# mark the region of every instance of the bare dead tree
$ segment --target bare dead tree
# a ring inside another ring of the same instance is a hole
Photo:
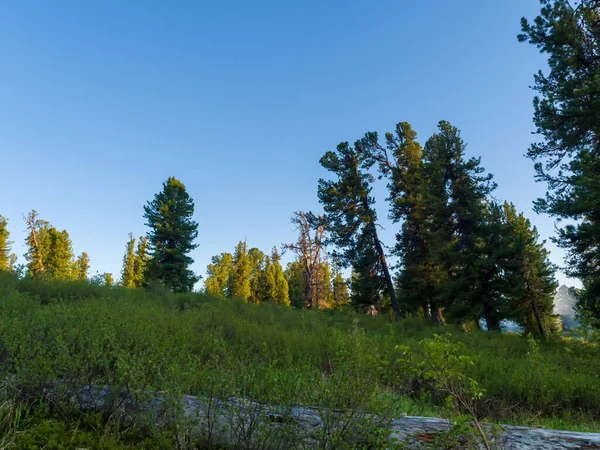
[[[294,211],[291,221],[296,227],[299,233],[297,242],[283,245],[283,251],[289,250],[295,253],[298,257],[303,266],[305,281],[304,291],[305,301],[308,306],[318,309],[320,292],[319,285],[324,264],[326,261],[326,254],[324,247],[325,230],[322,224],[322,217],[300,211]]]

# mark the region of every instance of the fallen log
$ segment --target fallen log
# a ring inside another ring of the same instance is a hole
[[[117,392],[106,386],[89,385],[78,389],[59,387],[60,383],[44,389],[44,396],[53,401],[67,401],[81,411],[110,412],[125,420],[135,420],[137,414],[150,415],[154,424],[161,426],[177,424],[177,429],[189,439],[218,446],[238,448],[272,448],[276,449],[311,448],[333,448],[333,443],[342,448],[391,448],[397,444],[406,449],[441,448],[439,438],[452,429],[454,423],[440,418],[409,416],[389,420],[376,415],[349,411],[336,411],[316,407],[271,405],[234,397],[222,400],[202,398],[184,394],[178,401],[162,393],[135,395],[125,392]],[[600,433],[587,433],[503,425],[494,428],[491,424],[483,424],[493,448],[510,450],[523,449],[551,450],[560,449],[600,449]],[[485,448],[482,442],[471,441],[464,441],[464,448]]]

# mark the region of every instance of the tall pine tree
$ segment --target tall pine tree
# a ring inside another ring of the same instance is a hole
[[[143,286],[144,282],[144,273],[146,269],[149,259],[148,250],[148,241],[146,236],[142,236],[138,238],[138,243],[135,254],[134,259],[133,282],[134,286],[138,288]]]
[[[246,301],[249,299],[252,293],[251,287],[252,265],[248,253],[246,241],[240,241],[237,246],[234,254],[232,268],[229,276],[228,287],[228,296],[240,298]]]
[[[69,235],[66,230],[60,231],[53,227],[48,230],[49,247],[46,262],[47,274],[50,279],[61,280],[71,280],[76,278],[76,265],[71,242]]]
[[[281,258],[276,248],[273,248],[271,256],[271,263],[270,267],[272,271],[275,285],[275,289],[273,299],[276,304],[288,306],[290,305],[289,290],[289,286],[280,262]]]
[[[37,211],[33,210],[25,217],[28,233],[26,239],[27,252],[24,255],[27,262],[27,270],[28,276],[35,279],[43,277],[46,269],[45,261],[48,255],[50,243],[49,238],[49,230],[50,226],[49,222],[39,219]]]
[[[194,202],[187,192],[184,183],[171,176],[163,185],[163,189],[144,208],[144,217],[150,230],[147,235],[151,258],[148,263],[145,273],[145,282],[158,281],[166,286],[173,292],[191,292],[195,284],[199,279],[190,268],[194,260],[188,254],[198,246],[194,242],[198,234],[198,223],[193,220],[194,208]]]
[[[88,274],[90,263],[90,258],[86,252],[82,252],[80,256],[77,259],[75,267],[75,278],[78,280],[88,280]]]
[[[129,239],[126,246],[126,250],[123,259],[123,263],[121,275],[121,285],[126,288],[135,288],[135,239],[132,233],[129,234]]]
[[[252,303],[261,303],[265,301],[264,294],[265,296],[264,275],[267,269],[267,261],[266,256],[262,251],[257,248],[251,248],[248,252],[248,257],[251,269],[250,282],[250,289],[251,291],[249,299]],[[268,263],[270,266],[270,261]],[[274,285],[274,280],[272,282]]]
[[[517,214],[514,205],[505,203],[504,207],[506,212],[506,224],[512,239],[511,246],[513,253],[512,263],[508,270],[510,294],[510,317],[525,328],[525,330],[546,337],[548,333],[557,331],[559,318],[553,314],[554,306],[554,297],[558,284],[555,277],[556,268],[549,260],[549,253],[545,246],[545,241],[541,241],[536,228],[531,226],[530,221],[521,214]]]
[[[219,255],[212,257],[211,262],[207,268],[207,277],[205,281],[205,289],[206,293],[223,297],[228,296],[228,288],[229,280],[233,265],[233,256],[229,253],[222,253]]]
[[[11,247],[10,234],[7,227],[7,219],[0,215],[0,271],[12,271],[16,260],[16,255],[11,253]]]
[[[576,221],[560,228],[555,242],[567,250],[566,273],[581,279],[585,289],[579,298],[581,311],[592,317],[600,328],[600,28],[600,3],[596,0],[582,0],[572,4],[567,0],[541,0],[541,13],[531,24],[524,17],[521,22],[522,32],[518,37],[519,41],[531,43],[548,56],[549,73],[536,73],[534,88],[539,95],[534,98],[534,122],[544,141],[531,145],[527,155],[535,162],[536,180],[547,183],[548,189],[546,196],[535,203],[536,211],[548,214],[560,220]]]
[[[341,250],[337,255],[342,265],[346,266],[351,265],[361,281],[361,289],[368,284],[369,288],[361,302],[376,302],[379,294],[375,295],[376,284],[380,284],[388,293],[395,316],[399,316],[400,312],[384,249],[377,232],[377,217],[374,207],[374,198],[370,195],[374,179],[370,171],[375,161],[373,152],[378,146],[376,133],[368,133],[351,147],[347,142],[340,143],[335,151],[329,151],[320,160],[321,165],[335,176],[333,180],[319,180],[318,197],[325,211],[324,224],[330,234],[330,241]],[[376,283],[381,278],[382,282]]]

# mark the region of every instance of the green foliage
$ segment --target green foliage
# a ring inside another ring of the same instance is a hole
[[[199,278],[189,268],[194,260],[187,254],[198,246],[194,242],[198,234],[198,223],[192,219],[194,211],[194,202],[187,192],[184,183],[171,176],[163,185],[163,190],[155,195],[154,199],[144,206],[144,217],[150,230],[147,235],[151,258],[148,262],[145,272],[145,283],[157,281],[162,283],[174,292],[191,292]]]
[[[233,265],[233,256],[229,253],[222,253],[219,255],[213,256],[211,260],[212,263],[207,266],[207,276],[205,282],[205,287],[206,293],[219,296],[226,296],[228,292],[228,284],[230,275]]]
[[[42,278],[48,280],[67,280],[80,279],[87,276],[87,271],[89,267],[89,259],[86,254],[81,254],[81,259],[75,260],[69,235],[66,230],[60,231],[47,222],[38,218],[37,212],[33,209],[26,218],[28,233],[26,240],[27,250],[25,257],[27,261],[27,276],[34,278]]]
[[[135,288],[135,239],[130,232],[128,242],[127,242],[125,254],[123,258],[123,263],[121,275],[121,279],[120,284],[127,288]]]
[[[10,234],[7,228],[7,219],[0,215],[0,271],[12,271],[14,267],[16,260],[16,255],[11,253],[11,246],[12,242],[9,240]]]
[[[374,178],[370,171],[375,162],[375,155],[378,151],[377,134],[371,132],[351,146],[346,142],[339,143],[335,151],[328,151],[320,160],[321,165],[333,174],[334,180],[319,179],[318,196],[325,212],[323,223],[330,236],[327,240],[338,248],[334,253],[342,267],[352,266],[357,282],[353,287],[353,298],[376,305],[381,297],[384,289],[389,294],[395,314],[399,316],[399,310],[391,277],[383,248],[377,233],[377,216],[374,207],[375,199],[370,195]]]
[[[27,264],[28,275],[34,278],[42,277],[46,269],[45,264],[45,260],[49,252],[49,230],[50,226],[49,222],[39,219],[37,213],[34,209],[28,215],[26,219],[28,230],[28,234],[26,238],[27,251],[25,257]]]
[[[266,273],[270,264],[265,254],[257,248],[251,248],[248,252],[248,257],[250,265],[250,293],[249,300],[253,303],[261,303],[266,300],[265,295],[269,295],[268,289],[273,289],[274,283],[274,279],[268,280],[266,278]],[[272,285],[268,287],[265,283],[269,283]]]
[[[134,259],[133,281],[134,287],[142,287],[144,282],[144,273],[146,269],[149,259],[148,250],[148,241],[146,236],[142,236],[138,238],[138,243]]]
[[[296,308],[305,308],[308,306],[306,300],[305,294],[306,290],[306,279],[303,266],[300,261],[296,260],[288,263],[285,271],[285,275],[289,289],[290,305]]]
[[[270,303],[282,305],[289,305],[289,290],[287,281],[280,263],[280,255],[274,247],[271,258],[255,247],[248,251],[246,242],[240,241],[233,256],[229,253],[223,253],[212,258],[212,263],[207,266],[207,278],[205,282],[205,293],[222,297],[226,296],[241,298],[251,303]]]
[[[334,307],[341,307],[349,302],[350,298],[348,290],[348,284],[341,274],[338,270],[333,280],[332,299]]]
[[[229,296],[248,300],[252,293],[251,284],[252,268],[252,264],[248,255],[247,244],[245,241],[240,241],[236,248],[233,259],[232,269],[229,276],[228,285],[228,292]]]
[[[541,0],[541,14],[531,23],[524,17],[521,22],[522,33],[517,38],[522,42],[527,41],[548,56],[549,73],[535,73],[534,89],[540,94],[534,98],[534,122],[544,141],[531,146],[527,154],[535,163],[536,179],[547,183],[548,189],[545,198],[536,200],[536,211],[550,214],[559,220],[568,219],[571,223],[559,228],[556,243],[567,250],[566,265],[567,274],[580,278],[585,288],[580,298],[580,311],[600,324],[600,215],[600,56],[600,34],[598,28],[600,9],[596,0],[583,0],[573,4],[566,0]]]
[[[78,280],[87,280],[90,262],[90,258],[86,252],[82,252],[82,253],[77,259],[75,266],[75,271],[74,278]]]
[[[453,421],[471,413],[460,401],[472,402],[478,420],[495,420],[533,426],[547,425],[587,430],[599,430],[596,419],[600,413],[599,348],[575,341],[555,340],[537,342],[516,336],[481,332],[463,333],[449,326],[452,336],[435,337],[435,330],[414,319],[391,323],[384,318],[325,311],[296,310],[269,304],[251,305],[232,299],[217,299],[201,294],[172,294],[161,284],[149,291],[106,287],[80,281],[49,282],[31,279],[21,280],[8,274],[0,276],[0,344],[3,350],[1,374],[18,374],[20,399],[36,402],[36,387],[60,378],[71,388],[89,383],[114,386],[127,392],[162,391],[174,396],[186,393],[210,399],[245,397],[282,406],[304,404],[318,407],[332,428],[323,439],[339,439],[347,443],[354,439],[333,426],[332,410],[379,413],[383,418],[396,417],[401,413],[439,416],[444,410]],[[55,403],[51,419],[72,430],[77,417],[68,402]],[[358,414],[345,416],[350,429],[369,425]]]
[[[271,264],[270,269],[272,272],[272,276],[274,280],[274,290],[272,294],[273,298],[275,304],[288,306],[290,305],[289,286],[282,267],[280,263],[281,258],[276,248],[273,248],[271,256]]]
[[[49,241],[47,254],[45,258],[45,266],[46,274],[50,279],[61,280],[66,280],[73,279],[76,275],[76,267],[72,247],[72,243],[66,230],[60,231],[53,227],[48,229],[48,241]]]

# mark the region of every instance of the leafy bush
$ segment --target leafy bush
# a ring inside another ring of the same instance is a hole
[[[476,399],[478,419],[586,430],[599,430],[600,402],[600,361],[598,348],[573,340],[533,341],[514,335],[477,331],[466,333],[450,326],[445,329],[452,334],[443,339],[435,336],[439,331],[416,319],[391,323],[386,318],[361,316],[335,311],[296,310],[272,305],[248,305],[241,301],[209,297],[201,294],[172,295],[158,289],[148,291],[111,288],[75,283],[45,283],[0,276],[0,281],[0,376],[18,380],[17,393],[6,400],[29,406],[43,398],[41,387],[52,385],[66,395],[53,397],[49,413],[42,421],[58,421],[49,432],[64,436],[82,418],[66,394],[84,386],[113,386],[115,394],[100,418],[103,424],[115,424],[120,441],[137,432],[136,439],[165,439],[176,446],[181,433],[161,428],[148,416],[134,426],[120,415],[119,402],[124,392],[139,399],[161,392],[172,400],[189,393],[212,401],[233,397],[246,398],[280,406],[309,405],[319,408],[325,421],[340,420],[330,412],[342,412],[347,427],[329,427],[321,439],[353,447],[358,436],[339,430],[364,429],[362,436],[377,438],[381,422],[405,412],[410,415],[441,415],[446,404],[439,371],[442,364],[448,378]],[[243,433],[264,433],[259,420]],[[366,413],[377,413],[380,423],[370,422]],[[148,431],[140,432],[139,423],[149,425]],[[457,409],[453,414],[458,418],[464,411]]]

